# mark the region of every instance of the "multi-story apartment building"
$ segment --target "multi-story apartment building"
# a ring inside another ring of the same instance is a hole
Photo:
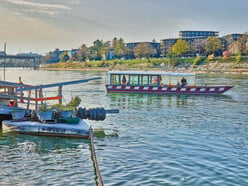
[[[236,41],[243,35],[241,34],[228,34],[230,35],[226,35],[222,37],[224,39],[228,42],[226,43],[231,43]]]
[[[232,34],[226,35],[222,37],[223,41],[224,50],[226,50],[230,52],[231,54],[235,54],[239,52],[240,52],[240,47],[241,47],[237,42],[241,37],[246,35],[247,37],[248,38],[248,34],[244,33],[245,34],[240,34],[234,33],[236,34]],[[242,47],[245,47],[247,51],[248,47],[248,39],[247,39],[245,40],[243,40],[245,46]]]
[[[214,31],[179,31],[179,38],[168,39],[164,39],[160,41],[160,49],[161,57],[166,57],[169,52],[171,52],[173,46],[177,41],[178,39],[182,39],[186,41],[189,45],[190,49],[189,52],[184,56],[192,56],[201,55],[205,55],[205,53],[202,46],[204,41],[209,37],[211,36],[216,37],[218,37],[219,33],[220,32]]]
[[[219,36],[219,32],[215,31],[179,31],[179,38],[185,39],[188,38],[203,38],[201,37],[206,38],[212,36],[217,37]]]
[[[223,38],[223,42],[224,50],[228,51],[232,54],[234,54],[238,52],[239,50],[239,49],[236,43],[235,42],[243,35],[241,34],[228,34],[230,35],[226,35],[221,38]]]
[[[172,49],[173,45],[177,42],[178,38],[169,38],[171,39],[166,39],[160,40],[160,53],[161,57],[166,57],[168,53],[172,51]]]

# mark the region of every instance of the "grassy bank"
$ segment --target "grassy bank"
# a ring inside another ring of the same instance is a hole
[[[248,57],[243,57],[237,60],[237,57],[233,57],[226,59],[221,58],[221,57],[210,60],[208,58],[198,57],[192,58],[174,58],[152,59],[148,60],[146,59],[124,60],[119,60],[119,59],[107,61],[82,62],[61,62],[54,64],[50,64],[43,67],[45,69],[49,69],[72,70],[102,70],[117,69],[121,70],[128,69],[140,70],[155,69],[178,70],[205,71],[203,70],[216,71],[223,72],[233,70],[233,71],[243,69],[244,71],[248,70]],[[162,63],[165,66],[161,66]]]

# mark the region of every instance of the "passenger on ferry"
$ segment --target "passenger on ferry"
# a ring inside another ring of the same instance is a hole
[[[183,77],[181,80],[181,86],[183,87],[187,86],[187,80]]]
[[[126,84],[127,82],[125,75],[122,77],[122,84]]]

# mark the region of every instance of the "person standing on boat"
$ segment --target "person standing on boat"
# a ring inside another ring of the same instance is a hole
[[[183,77],[181,80],[181,86],[183,87],[187,86],[187,80]]]
[[[122,84],[126,84],[127,82],[125,74],[122,78]]]

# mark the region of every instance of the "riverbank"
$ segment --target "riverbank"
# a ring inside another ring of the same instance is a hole
[[[139,67],[128,67],[119,65],[115,66],[105,67],[98,66],[98,67],[94,66],[86,67],[87,66],[82,67],[76,64],[80,62],[74,62],[74,66],[73,64],[71,64],[67,66],[64,64],[61,66],[58,64],[55,65],[57,66],[51,65],[41,67],[39,68],[43,70],[47,70],[70,71],[99,71],[120,70],[141,70],[158,71],[162,70],[169,71],[188,72],[192,72],[202,74],[248,74],[248,63],[241,63],[237,64],[231,63],[219,63],[217,60],[215,63],[211,63],[200,65],[195,66],[189,65],[182,65],[175,68],[163,67],[159,66],[155,66],[145,67],[147,66]]]

